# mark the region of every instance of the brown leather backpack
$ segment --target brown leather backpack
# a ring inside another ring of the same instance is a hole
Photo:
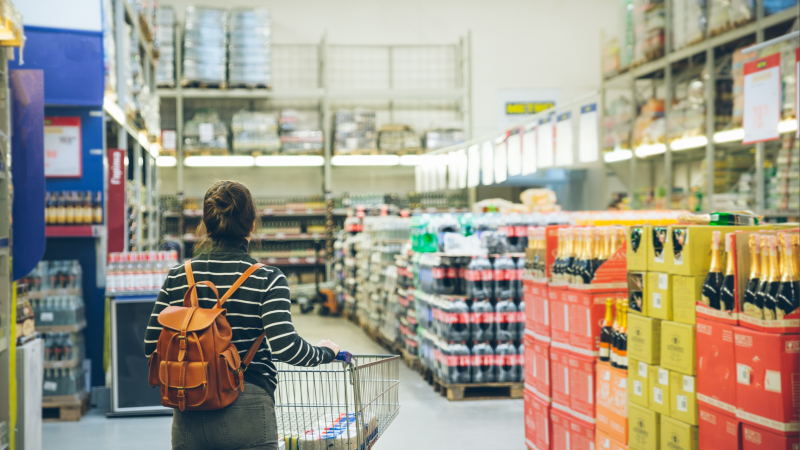
[[[253,272],[265,265],[253,263],[221,298],[214,284],[208,281],[194,282],[190,259],[185,264],[186,277],[189,287],[185,295],[183,306],[169,306],[158,315],[158,321],[163,327],[157,343],[157,349],[149,358],[149,382],[151,386],[160,386],[162,406],[182,410],[211,410],[224,408],[232,403],[244,388],[243,375],[265,337],[265,332],[258,337],[242,361],[235,345],[231,343],[232,331],[226,317],[226,310],[221,307],[225,302]],[[211,309],[199,308],[196,289],[198,284],[207,285],[215,294],[218,303]]]

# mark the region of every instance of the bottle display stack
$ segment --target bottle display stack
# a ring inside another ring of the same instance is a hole
[[[85,307],[81,285],[83,273],[79,260],[63,260],[61,261],[42,261],[19,282],[28,286],[28,297],[33,318],[35,330],[44,340],[44,378],[42,388],[43,404],[55,404],[70,400],[80,400],[87,396],[87,390],[90,385],[83,329],[86,325]]]
[[[143,252],[110,253],[106,270],[106,294],[111,296],[157,294],[165,282],[170,268],[179,263],[177,251],[149,251]]]

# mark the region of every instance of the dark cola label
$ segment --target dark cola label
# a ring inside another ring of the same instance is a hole
[[[492,270],[483,270],[481,271],[480,272],[482,281],[493,281],[494,279],[494,271]]]
[[[456,367],[471,366],[472,361],[470,356],[466,355],[452,355],[446,357],[446,362],[447,366],[452,367]]]
[[[464,278],[465,278],[469,281],[474,282],[478,282],[482,280],[481,271],[477,270],[470,270],[464,269]]]
[[[500,281],[512,281],[513,279],[514,274],[515,270],[507,270],[499,269],[494,271],[494,274],[495,280]]]
[[[484,312],[482,313],[476,313],[474,314],[481,316],[479,317],[479,321],[478,323],[486,324],[490,324],[494,323],[495,317],[495,313],[491,312]]]
[[[446,274],[446,272],[444,268],[435,267],[431,269],[433,278],[437,279],[441,279],[445,278]]]
[[[470,322],[469,313],[452,313],[455,317],[455,321],[452,323],[457,324],[469,324]]]
[[[458,269],[454,267],[450,267],[446,269],[446,275],[445,273],[446,278],[452,279],[456,279],[458,276]]]
[[[508,271],[511,272],[514,280],[522,280],[523,272],[524,274],[524,269],[516,269]]]
[[[495,355],[494,360],[494,366],[511,366],[516,365],[515,363],[516,359],[516,355]]]
[[[510,313],[506,312],[496,312],[494,316],[494,322],[500,324],[510,323],[509,317]]]
[[[464,267],[458,269],[458,278],[465,279],[469,280],[468,275],[467,275],[469,271]]]
[[[481,366],[494,366],[494,355],[473,355],[472,358],[472,366],[480,367]]]

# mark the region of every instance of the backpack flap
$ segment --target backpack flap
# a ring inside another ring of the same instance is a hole
[[[183,411],[186,405],[195,406],[202,404],[206,400],[208,393],[208,378],[209,364],[205,362],[193,362],[161,361],[159,369],[159,380],[162,387],[163,400],[178,407]]]
[[[176,331],[180,331],[183,323],[191,308],[175,306],[169,306],[158,315],[158,320],[159,324],[166,328]],[[220,314],[224,314],[225,310],[216,308],[209,309],[197,308],[188,325],[186,332],[194,332],[206,329],[215,321]]]

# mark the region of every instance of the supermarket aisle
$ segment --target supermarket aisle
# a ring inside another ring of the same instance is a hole
[[[401,364],[400,415],[376,445],[375,450],[405,450],[411,448],[418,450],[457,448],[467,450],[480,450],[493,448],[524,449],[523,400],[449,402],[438,394],[413,371]],[[45,423],[43,429],[43,450],[77,450],[169,450],[171,417],[157,417],[113,419],[92,412],[78,423]],[[333,340],[343,348],[355,353],[385,353],[383,349],[367,337],[360,328],[340,318],[326,318],[315,315],[305,316],[293,309],[294,322],[299,333],[313,344],[324,338]]]

